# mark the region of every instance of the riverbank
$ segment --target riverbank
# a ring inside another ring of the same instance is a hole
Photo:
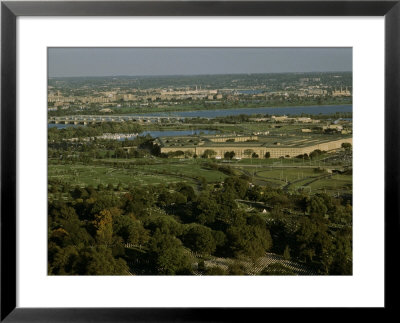
[[[265,114],[272,115],[295,115],[300,116],[303,114],[307,114],[311,115],[343,113],[352,112],[352,105],[314,105],[312,106],[292,106],[270,107],[240,108],[220,109],[198,110],[192,110],[168,112],[165,111],[153,113],[149,112],[145,114],[146,116],[172,117],[195,118],[211,118],[232,116],[244,114],[249,115]],[[130,114],[132,116],[142,116],[138,113]]]
[[[265,102],[245,104],[233,104],[219,103],[203,105],[186,105],[182,106],[158,107],[134,108],[119,108],[115,110],[115,114],[150,114],[164,112],[162,113],[171,112],[179,112],[202,111],[224,110],[241,109],[273,108],[301,107],[314,106],[341,106],[352,105],[352,100],[337,103],[335,102],[330,102],[327,104],[322,104],[319,102],[303,102],[305,103],[293,102],[294,103],[287,102],[280,104],[269,104]]]
[[[232,103],[220,102],[210,103],[204,102],[200,104],[197,103],[185,104],[177,106],[164,106],[160,107],[156,106],[136,107],[127,107],[111,108],[112,112],[100,112],[101,109],[87,109],[74,111],[73,114],[78,115],[96,114],[97,115],[124,115],[133,114],[138,115],[143,114],[166,113],[198,111],[226,110],[235,109],[246,109],[269,108],[301,107],[314,106],[341,106],[352,105],[352,98],[344,98],[336,101],[319,102],[317,101],[295,102],[284,102],[280,103],[274,102],[269,103],[265,101],[261,102],[243,103]],[[47,116],[63,116],[71,114],[72,111],[66,110],[60,111],[50,111]]]

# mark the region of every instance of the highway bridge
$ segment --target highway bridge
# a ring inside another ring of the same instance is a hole
[[[54,116],[48,118],[48,124],[73,124],[77,125],[79,124],[83,125],[100,123],[109,122],[127,122],[127,121],[143,123],[173,123],[180,122],[185,118],[181,117],[177,117],[169,116],[171,117],[157,116],[113,116],[91,115],[78,115],[74,116],[60,116],[58,117]]]

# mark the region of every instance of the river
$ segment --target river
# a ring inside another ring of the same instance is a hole
[[[135,116],[143,115],[150,116],[166,116],[187,117],[191,118],[196,117],[210,118],[221,117],[244,114],[249,115],[259,114],[280,115],[293,115],[310,114],[314,115],[323,114],[332,114],[338,112],[352,112],[352,105],[331,105],[327,106],[309,106],[287,107],[270,107],[248,108],[227,109],[205,110],[183,111],[159,113],[137,114],[129,114]]]

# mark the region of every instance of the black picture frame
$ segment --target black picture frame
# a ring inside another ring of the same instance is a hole
[[[370,318],[381,317],[383,311],[396,310],[396,294],[399,280],[395,265],[400,224],[399,217],[399,157],[400,85],[400,0],[390,1],[379,1],[85,1],[72,2],[46,1],[41,2],[31,1],[5,1],[1,3],[1,286],[1,321],[8,322],[144,322],[169,322],[242,321],[244,314],[251,322],[267,312],[281,312],[289,309],[243,308],[114,308],[16,308],[17,291],[16,278],[16,166],[17,162],[16,151],[16,19],[20,16],[385,16],[385,22],[385,308],[367,312]],[[334,318],[336,312],[331,309],[326,309]]]

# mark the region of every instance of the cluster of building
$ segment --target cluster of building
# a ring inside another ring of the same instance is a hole
[[[350,97],[352,95],[349,89],[348,88],[342,89],[344,88],[340,88],[340,90],[338,89],[334,89],[336,90],[332,91],[332,96],[336,97],[340,96],[339,97],[343,96],[341,97]]]
[[[293,122],[300,123],[311,123],[313,124],[320,123],[320,120],[307,117],[289,117],[285,115],[281,116],[262,117],[250,118],[249,117],[249,121],[258,122],[270,122],[281,123],[279,122],[285,123],[289,123]]]
[[[194,100],[220,100],[224,97],[216,90],[167,90],[157,89],[145,91],[137,91],[133,89],[128,93],[121,91],[97,92],[84,96],[65,96],[60,93],[60,91],[54,92],[50,92],[48,96],[48,101],[54,108],[69,106],[69,104],[85,104],[98,103],[102,104],[106,103],[113,105],[123,102],[138,102],[171,101],[176,101],[189,99]]]
[[[274,100],[278,98],[304,98],[311,97],[311,98],[328,96],[337,97],[350,97],[352,94],[348,88],[342,88],[338,89],[330,87],[326,85],[311,85],[303,87],[293,86],[289,86],[277,91],[272,91],[269,89],[256,89],[252,88],[239,90],[234,88],[212,89],[191,88],[161,89],[149,89],[145,90],[129,89],[121,89],[117,88],[112,91],[90,91],[85,95],[64,95],[53,89],[49,89],[48,100],[50,111],[60,108],[66,109],[73,105],[81,105],[82,108],[92,104],[106,105],[111,106],[120,105],[124,102],[129,102],[147,104],[150,102],[157,102],[172,103],[187,100],[194,100],[217,101],[224,100],[228,101],[249,100]]]
[[[119,94],[116,92],[106,92],[94,93],[93,95],[81,96],[64,96],[58,91],[56,92],[50,92],[48,96],[48,102],[54,103],[54,106],[60,106],[66,103],[78,103],[76,102],[85,103],[109,103],[123,101],[130,101],[134,100],[138,98],[138,96],[133,94]]]

